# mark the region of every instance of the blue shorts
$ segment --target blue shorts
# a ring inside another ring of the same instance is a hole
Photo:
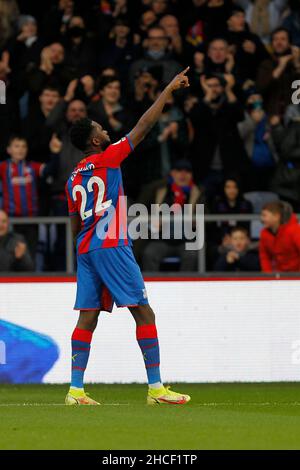
[[[115,302],[118,307],[145,305],[148,304],[148,300],[143,278],[139,267],[134,257],[131,247],[127,246],[122,246],[95,250],[78,256],[77,281],[77,294],[74,310],[90,310],[99,309],[111,312]]]

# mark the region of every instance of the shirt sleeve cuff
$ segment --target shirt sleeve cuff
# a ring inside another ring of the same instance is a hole
[[[127,134],[126,137],[128,141],[132,151],[134,151],[134,146],[129,136],[129,134]]]

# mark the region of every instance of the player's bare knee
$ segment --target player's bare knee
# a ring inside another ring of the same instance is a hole
[[[141,305],[134,307],[130,308],[130,310],[138,326],[139,325],[154,324],[155,322],[155,315],[152,309],[149,305]]]
[[[98,321],[99,311],[86,311],[82,310],[81,312],[80,310],[80,314],[77,325],[78,328],[86,330],[93,331],[96,329]]]

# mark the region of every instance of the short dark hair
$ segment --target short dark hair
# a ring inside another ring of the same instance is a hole
[[[274,214],[276,213],[281,215],[284,209],[284,203],[281,201],[272,201],[272,202],[265,203],[262,209],[263,211],[265,210],[270,212]]]
[[[116,76],[105,76],[101,78],[99,82],[99,91],[102,91],[105,87],[114,82],[119,82],[120,84],[120,79]]]
[[[17,134],[14,134],[10,135],[10,136],[8,140],[8,146],[14,141],[16,140],[23,141],[28,145],[28,141],[27,140],[24,136]]]
[[[40,96],[43,92],[47,91],[56,92],[60,95],[61,95],[61,91],[58,86],[52,85],[51,84],[49,85],[44,86],[40,93]]]
[[[244,228],[246,227],[240,226],[236,226],[231,229],[230,234],[232,235],[237,232],[241,232],[242,233],[249,238],[250,238],[248,229]]]
[[[92,120],[88,118],[83,118],[73,123],[75,124],[71,127],[70,134],[70,138],[73,145],[77,148],[82,151],[85,151],[88,145],[91,134],[93,129]]]
[[[208,73],[206,76],[206,80],[215,79],[216,79],[219,81],[220,87],[221,85],[224,89],[225,88],[227,83],[225,78],[223,74],[219,73],[215,72],[217,73]]]
[[[271,43],[273,40],[275,35],[280,32],[285,32],[287,34],[289,42],[291,42],[291,40],[292,40],[290,31],[287,28],[283,27],[277,27],[276,29],[272,31],[271,36]]]

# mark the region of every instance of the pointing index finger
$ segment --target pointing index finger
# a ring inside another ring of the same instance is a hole
[[[189,71],[190,67],[189,65],[185,70],[180,73],[183,75],[187,75],[185,74]]]

